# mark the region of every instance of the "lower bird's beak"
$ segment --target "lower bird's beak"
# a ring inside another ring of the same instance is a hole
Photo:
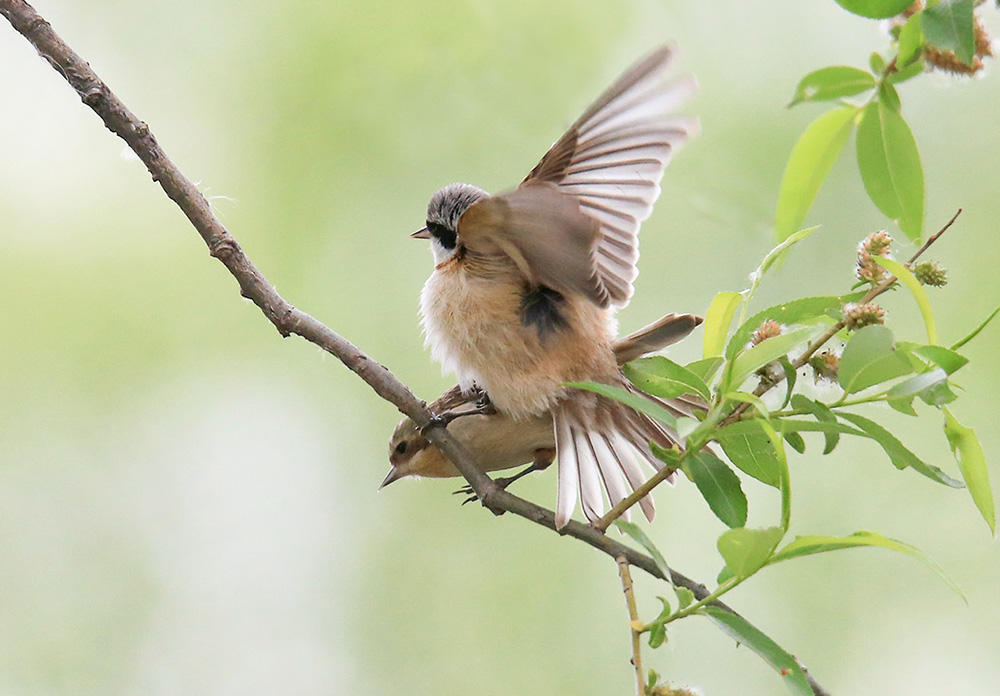
[[[411,238],[420,239],[429,239],[431,235],[427,228],[424,227],[410,235]]]
[[[380,485],[379,490],[385,487],[391,483],[403,477],[400,471],[397,467],[392,467]]]

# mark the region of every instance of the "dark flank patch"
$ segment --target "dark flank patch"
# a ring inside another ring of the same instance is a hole
[[[543,341],[549,333],[569,326],[561,311],[566,300],[560,293],[546,286],[539,286],[527,290],[521,300],[521,320],[525,326],[534,327]]]

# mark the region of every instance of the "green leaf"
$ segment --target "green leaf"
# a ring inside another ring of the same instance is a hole
[[[847,537],[819,536],[798,536],[770,558],[769,565],[798,557],[848,548],[867,547],[882,547],[906,554],[919,561],[936,574],[964,600],[964,595],[959,588],[940,566],[916,547],[897,540],[885,537],[877,533],[868,531],[859,531]]]
[[[793,148],[782,178],[775,220],[776,237],[779,241],[787,238],[800,228],[822,184],[842,150],[854,126],[859,110],[854,107],[839,107],[820,116],[809,125]]]
[[[724,462],[707,450],[688,455],[687,467],[695,484],[715,515],[729,527],[742,527],[747,521],[747,502],[738,477]]]
[[[647,398],[615,386],[592,382],[567,382],[564,386],[581,389],[593,392],[623,403],[652,418],[671,427],[676,427],[677,419],[675,415]]]
[[[897,411],[906,415],[914,417],[919,416],[913,407],[913,397],[898,399],[888,399],[887,402],[890,407]]]
[[[776,547],[784,535],[784,531],[779,527],[771,527],[760,529],[737,527],[726,531],[718,538],[717,547],[728,568],[739,578],[747,578],[765,565]]]
[[[806,447],[805,442],[799,433],[792,431],[790,431],[782,434],[784,440],[796,451],[801,454],[805,452]]]
[[[618,528],[632,538],[646,549],[654,561],[655,565],[665,578],[673,584],[672,573],[664,558],[652,541],[637,524],[618,519],[613,522]]]
[[[796,347],[808,341],[814,331],[811,327],[804,327],[790,332],[769,338],[741,354],[737,355],[732,365],[729,384],[736,386],[742,383],[745,378],[761,367],[783,356]]]
[[[654,649],[663,644],[666,640],[666,626],[662,624],[656,624],[650,628],[649,646]]]
[[[767,485],[778,488],[780,483],[780,474],[773,449],[769,438],[759,426],[752,432],[742,432],[734,424],[718,430],[716,437],[726,455],[735,466],[750,476]],[[757,424],[755,420],[748,420],[743,423]]]
[[[791,655],[758,629],[736,614],[716,606],[708,605],[703,610],[720,629],[740,644],[745,645],[763,659],[780,675],[783,682],[790,692],[796,696],[813,696],[814,693],[801,667]]]
[[[953,51],[960,60],[967,65],[972,65],[975,52],[974,19],[974,0],[943,0],[923,11],[922,27],[927,41],[938,48]]]
[[[913,351],[943,369],[949,376],[969,362],[969,360],[952,349],[937,345],[918,346]]]
[[[933,313],[929,299],[923,287],[911,271],[897,261],[883,257],[873,256],[872,260],[893,274],[898,280],[903,285],[910,291],[917,303],[924,321],[929,343],[933,344],[937,343],[937,335]]]
[[[922,26],[922,13],[918,12],[912,15],[901,28],[898,40],[897,59],[897,68],[902,69],[919,58],[925,41]]]
[[[931,371],[916,375],[892,387],[886,395],[889,400],[903,400],[910,399],[930,388],[947,381],[948,374],[942,368],[936,368]]]
[[[840,296],[827,296],[802,298],[766,308],[747,319],[734,333],[726,349],[727,358],[732,359],[748,343],[753,332],[766,320],[773,320],[785,325],[807,323],[823,317],[840,320],[843,304],[859,301],[864,295],[864,291]]]
[[[951,346],[951,350],[958,350],[978,335],[1000,312],[1000,307],[998,307],[975,329],[969,334]]]
[[[643,391],[658,397],[668,399],[687,394],[698,394],[707,400],[711,400],[711,391],[701,378],[686,368],[662,356],[650,356],[635,360],[622,367],[627,378]]]
[[[836,418],[832,411],[824,404],[797,394],[792,397],[791,403],[793,408],[807,412],[813,415],[819,422],[832,423],[837,423]],[[823,453],[825,455],[831,453],[839,442],[840,432],[828,432],[823,434],[825,435],[825,445]]]
[[[959,465],[962,475],[976,505],[995,536],[996,530],[995,512],[993,497],[989,482],[984,453],[978,438],[973,430],[960,424],[952,415],[948,409],[944,407],[945,422],[944,426],[947,439]]]
[[[710,306],[706,313],[704,324],[704,342],[703,357],[707,359],[722,355],[731,322],[737,308],[742,298],[740,293],[725,291],[719,293],[714,297]]]
[[[715,357],[707,358],[690,363],[685,366],[688,370],[696,375],[706,383],[709,383],[719,367],[723,364],[724,360],[720,355]]]
[[[889,329],[881,325],[872,325],[859,330],[853,335],[845,348],[841,358],[838,373],[838,379],[843,389],[848,393],[854,393],[883,382],[911,373],[913,369],[909,361],[893,347],[893,335]]]
[[[695,600],[694,593],[689,589],[685,587],[674,586],[674,591],[677,597],[679,605],[678,606],[678,611],[681,611],[691,605]]]
[[[724,395],[726,401],[734,401],[748,404],[756,409],[765,419],[770,417],[770,410],[761,398],[751,393],[742,391],[731,391]]]
[[[874,52],[870,55],[869,62],[870,68],[874,74],[881,75],[885,72],[887,65],[885,58],[879,52]]]
[[[937,467],[925,463],[903,444],[885,428],[869,419],[854,413],[842,412],[837,414],[843,419],[857,426],[869,437],[877,442],[883,449],[889,457],[893,465],[900,470],[910,467],[930,479],[942,484],[955,488],[963,487],[961,482],[947,475]]]
[[[924,208],[924,185],[922,168],[915,140],[903,117],[896,111],[881,102],[874,102],[865,107],[859,126],[856,140],[858,165],[865,188],[871,199],[882,212],[895,221],[911,240],[918,241],[921,237]]]
[[[855,95],[875,87],[876,83],[875,77],[867,71],[852,67],[844,66],[833,66],[814,71],[808,74],[800,81],[788,106],[790,107],[806,101],[828,101]]]
[[[790,479],[786,453],[782,439],[772,425],[767,421],[759,421],[760,425],[771,441],[774,450],[779,472],[779,486],[781,501],[781,527],[783,534],[787,532],[790,522],[790,512],[791,500]]]
[[[925,64],[923,60],[919,58],[906,67],[891,73],[887,76],[887,81],[894,85],[900,84],[923,73],[925,68]]]
[[[897,112],[901,111],[901,101],[897,91],[888,81],[880,83],[878,90],[878,97],[880,102]]]
[[[906,10],[913,2],[905,0],[835,0],[839,5],[850,12],[863,17],[877,19],[885,19],[899,14]]]
[[[783,409],[787,407],[793,395],[798,376],[798,372],[791,362],[787,357],[781,357],[778,361],[784,373],[786,389],[786,395],[779,409]]]

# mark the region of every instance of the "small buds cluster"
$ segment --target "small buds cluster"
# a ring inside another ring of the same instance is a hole
[[[855,303],[844,304],[843,313],[843,320],[847,328],[851,330],[856,330],[868,326],[878,324],[884,324],[886,313],[884,309],[877,305],[872,303],[857,304]]]
[[[779,323],[773,320],[765,320],[760,325],[752,334],[750,342],[752,346],[758,345],[765,340],[781,335],[785,328]]]
[[[856,272],[857,278],[874,286],[886,279],[887,273],[883,267],[874,262],[873,257],[887,257],[889,253],[889,247],[893,240],[891,236],[884,229],[868,235],[859,245]]]
[[[816,381],[823,379],[831,381],[836,381],[838,375],[840,356],[830,349],[811,357],[808,364],[813,368]]]
[[[916,264],[913,269],[914,274],[921,284],[937,287],[941,287],[947,284],[947,273],[945,269],[938,266],[936,263],[928,261]]]

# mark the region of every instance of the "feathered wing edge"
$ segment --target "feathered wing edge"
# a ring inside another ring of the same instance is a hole
[[[683,442],[676,432],[623,404],[589,392],[580,391],[572,393],[552,410],[557,450],[558,481],[555,526],[561,529],[570,520],[579,500],[585,516],[592,523],[606,512],[605,502],[614,506],[643,484],[648,478],[647,470],[639,461],[644,460],[657,471],[664,465],[652,452],[649,443],[655,442],[662,447],[683,446]],[[699,403],[685,398],[662,400],[642,394],[679,416],[691,415]],[[655,512],[653,498],[648,494],[638,502],[645,517],[652,522]],[[626,381],[622,380],[621,387],[638,394]],[[631,519],[628,510],[622,517]]]

